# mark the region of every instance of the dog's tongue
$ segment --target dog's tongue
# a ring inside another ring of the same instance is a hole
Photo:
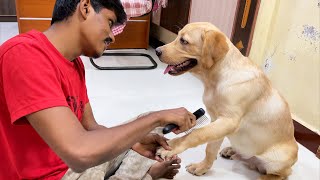
[[[175,66],[171,65],[168,65],[164,72],[164,74],[166,74]]]

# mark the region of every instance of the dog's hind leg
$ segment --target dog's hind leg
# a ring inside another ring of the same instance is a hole
[[[285,180],[286,178],[284,176],[280,176],[271,174],[265,174],[267,175],[263,175],[258,178],[258,180]],[[287,170],[289,171],[290,172],[291,172],[291,168]],[[286,177],[291,174],[292,173],[288,173],[288,175]]]
[[[216,160],[218,152],[223,141],[223,139],[221,139],[221,140],[209,142],[206,147],[206,154],[205,159],[200,162],[201,163],[196,163],[188,165],[186,168],[188,172],[194,175],[200,176],[206,173],[212,166],[214,161]]]
[[[235,150],[231,147],[228,147],[224,148],[224,149],[220,151],[220,156],[226,159],[231,159],[231,160],[235,159],[233,158],[236,154]]]
[[[292,165],[297,161],[297,155],[298,147],[295,141],[293,140],[292,142],[284,143],[278,144],[280,145],[275,145],[260,155],[255,156],[256,160],[254,160],[256,166],[260,173],[265,174],[259,178],[262,179],[285,179],[290,175],[292,170],[291,169]]]

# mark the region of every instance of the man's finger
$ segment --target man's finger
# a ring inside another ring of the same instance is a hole
[[[163,162],[164,160],[158,156],[155,156],[155,160],[159,162]]]
[[[148,151],[148,152],[145,153],[145,157],[147,157],[147,158],[155,160],[155,155],[152,153]]]
[[[189,117],[191,122],[189,123],[191,123],[191,127],[194,127],[196,124],[196,119],[195,115],[189,112]]]
[[[172,131],[176,134],[180,134],[182,131],[179,129]]]
[[[157,142],[166,150],[172,150],[172,149],[169,145],[166,140],[167,139],[163,137],[158,135],[156,139]]]

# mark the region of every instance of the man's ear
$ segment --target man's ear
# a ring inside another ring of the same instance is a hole
[[[87,17],[90,11],[90,5],[91,7],[90,0],[80,0],[79,4],[79,8],[81,15],[84,19],[87,19]]]
[[[205,67],[206,68],[208,69],[212,67],[214,63],[215,63],[223,58],[227,53],[229,49],[228,45],[226,41],[226,37],[221,33],[213,30],[211,30],[203,33],[202,37],[203,41],[202,52],[202,60]]]

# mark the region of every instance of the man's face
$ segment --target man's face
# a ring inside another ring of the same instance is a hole
[[[97,58],[101,56],[110,43],[115,41],[115,39],[111,29],[113,25],[116,21],[116,16],[114,12],[105,8],[101,9],[99,13],[96,13],[90,5],[90,10],[88,15],[87,17],[81,25],[81,45],[83,49],[82,50],[84,55],[90,57]]]

